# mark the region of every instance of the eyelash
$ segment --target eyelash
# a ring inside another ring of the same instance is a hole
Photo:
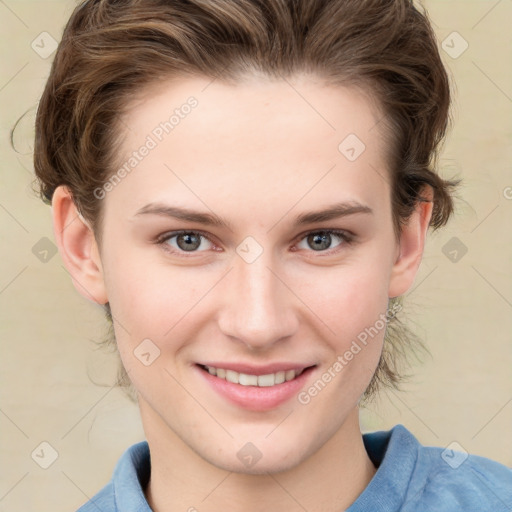
[[[306,252],[316,252],[331,255],[336,253],[341,250],[345,246],[351,246],[355,241],[355,235],[349,232],[343,230],[329,229],[320,229],[311,231],[301,235],[298,241],[299,243],[310,235],[319,234],[335,235],[342,240],[342,243],[334,249],[330,249],[318,251],[311,250]],[[166,242],[175,237],[184,234],[192,234],[199,235],[215,245],[208,235],[201,231],[193,230],[178,230],[160,235],[154,242],[162,247],[167,253],[183,255],[185,257],[193,257],[194,252],[204,252],[202,251],[190,251],[187,255],[187,251],[179,250],[170,247]]]

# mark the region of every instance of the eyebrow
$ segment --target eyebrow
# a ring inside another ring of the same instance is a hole
[[[149,203],[138,210],[133,217],[150,214],[170,217],[186,221],[203,224],[209,226],[225,228],[232,230],[232,223],[213,213],[207,213],[185,208],[168,205],[161,203]],[[317,223],[361,213],[368,214],[374,214],[373,210],[369,206],[353,201],[333,204],[321,210],[302,213],[295,218],[293,225],[298,227],[306,224]]]

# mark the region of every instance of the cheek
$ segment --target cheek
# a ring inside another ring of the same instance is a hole
[[[212,284],[208,284],[211,280],[191,269],[176,269],[169,266],[160,265],[124,265],[126,272],[120,275],[123,266],[119,265],[114,273],[112,281],[114,292],[112,296],[112,301],[119,316],[127,325],[129,331],[154,336],[160,338],[190,311],[208,291]]]
[[[123,258],[113,256],[107,269],[109,277],[107,288],[112,291],[109,296],[114,323],[115,333],[120,354],[126,369],[133,368],[136,372],[140,372],[140,364],[134,357],[138,352],[143,340],[151,340],[162,354],[166,353],[175,355],[199,337],[199,331],[204,325],[215,304],[215,285],[219,278],[218,274],[206,268],[166,264],[161,255],[148,255],[149,250],[128,252]],[[151,369],[157,369],[166,358],[160,357],[151,364]]]
[[[212,285],[208,284],[209,280],[190,269],[177,269],[157,263],[139,255],[131,258],[116,259],[119,263],[107,267],[109,277],[107,287],[110,291],[109,300],[114,321],[115,335],[120,356],[124,366],[135,386],[141,392],[147,391],[149,381],[158,387],[168,387],[172,381],[166,370],[169,360],[164,354],[176,354],[188,340],[195,340],[200,319],[196,316],[201,313],[198,303]]]
[[[387,289],[388,291],[389,269],[385,259],[359,253],[354,257],[338,266],[326,267],[312,267],[307,273],[303,272],[290,276],[291,282],[296,283],[297,294],[315,313],[338,333],[346,332],[352,327],[358,327],[375,322],[381,312],[385,312],[388,300]]]
[[[366,271],[368,272],[348,276],[338,288],[331,285],[319,307],[324,307],[322,311],[327,324],[336,333],[324,338],[332,355],[327,363],[331,374],[336,375],[334,389],[345,389],[344,393],[340,392],[337,400],[344,403],[347,384],[355,400],[364,392],[378,365],[382,350],[384,338],[387,326],[386,315],[388,299],[382,276],[378,272]],[[331,301],[326,300],[331,293]]]
[[[303,285],[299,293],[307,305],[317,315],[309,317],[319,327],[318,331],[319,337],[323,339],[331,354],[332,363],[340,356],[344,376],[340,382],[348,378],[365,383],[371,378],[379,360],[387,324],[385,317],[389,300],[387,295],[389,270],[385,258],[371,258],[371,262],[362,256],[351,264],[323,270],[323,276],[317,269],[312,277],[308,279],[308,285]],[[342,368],[338,365],[338,371]]]

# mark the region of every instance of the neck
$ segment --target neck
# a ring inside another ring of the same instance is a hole
[[[145,492],[148,503],[154,512],[190,511],[215,512],[228,509],[234,512],[278,512],[282,511],[335,512],[348,508],[367,486],[376,471],[365,450],[359,424],[358,407],[353,409],[339,430],[317,451],[289,470],[274,473],[254,474],[231,472],[217,467],[202,458],[169,429],[158,416],[147,421],[150,411],[146,410],[147,404],[140,403],[145,431],[151,454],[151,476]]]

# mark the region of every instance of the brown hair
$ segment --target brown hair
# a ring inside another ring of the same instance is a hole
[[[50,203],[56,186],[67,185],[78,209],[93,228],[97,240],[101,247],[102,203],[93,191],[103,185],[117,168],[116,151],[121,143],[120,117],[131,99],[152,84],[176,76],[198,75],[236,83],[254,72],[275,79],[303,72],[322,77],[327,84],[356,86],[373,97],[383,113],[381,131],[389,142],[388,157],[394,230],[397,238],[421,197],[422,188],[428,184],[434,193],[431,227],[436,229],[446,224],[453,210],[452,190],[461,180],[443,180],[434,170],[438,147],[444,136],[449,120],[450,93],[448,77],[437,48],[436,38],[426,13],[417,9],[410,0],[128,0],[95,0],[82,2],[73,12],[65,28],[37,111],[34,162],[41,198]],[[393,314],[388,322],[381,360],[362,401],[371,398],[381,385],[396,387],[405,376],[400,366],[412,352],[411,347],[424,348],[422,342]],[[133,389],[120,361],[118,384],[127,387],[133,399]],[[104,307],[113,333],[109,303]],[[390,299],[390,307],[401,303],[401,297]],[[106,342],[116,344],[111,335]]]

